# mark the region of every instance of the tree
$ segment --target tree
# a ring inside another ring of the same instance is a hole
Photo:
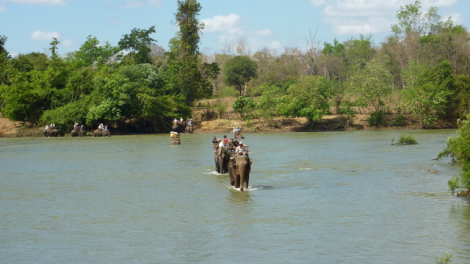
[[[447,141],[447,147],[439,154],[438,158],[445,156],[451,156],[458,162],[462,165],[460,177],[456,177],[449,181],[449,186],[453,192],[456,187],[463,187],[470,191],[470,120],[470,114],[468,114],[464,119],[458,120],[459,129],[458,129],[456,137],[449,137]]]
[[[426,64],[411,63],[407,69],[403,72],[405,83],[403,106],[411,112],[415,117],[419,118],[422,125],[426,125],[433,124],[439,120],[439,117],[445,115],[448,105],[449,99],[453,92],[453,76],[448,62],[442,62],[440,65],[430,70]]]
[[[242,119],[248,114],[252,112],[256,106],[256,104],[253,100],[252,98],[246,98],[242,96],[241,96],[235,100],[232,106],[233,110],[238,113]]]
[[[10,66],[9,61],[11,57],[8,52],[4,47],[7,40],[7,37],[3,35],[0,35],[0,85],[9,83],[8,73],[9,71]]]
[[[92,65],[98,62],[100,57],[102,61],[107,62],[119,51],[119,47],[112,47],[108,42],[102,43],[95,37],[89,35],[86,42],[82,45],[78,51],[74,52],[73,56],[75,60],[75,64],[79,67]],[[131,43],[130,38],[132,37],[125,35],[127,36],[126,43]],[[120,48],[124,48],[125,44]]]
[[[167,70],[168,84],[172,86],[171,89],[183,94],[188,105],[192,105],[195,100],[208,96],[212,93],[213,88],[209,78],[214,77],[210,74],[202,72],[208,69],[216,69],[200,62],[199,49],[200,31],[204,28],[204,24],[198,22],[197,17],[201,9],[200,4],[195,0],[178,0],[178,11],[175,15],[176,19],[176,23],[180,30],[177,32],[176,36],[170,40],[170,50],[167,54],[167,62],[168,66]]]
[[[224,66],[224,70],[225,78],[224,82],[228,85],[232,85],[236,86],[239,90],[239,95],[242,96],[242,88],[251,78],[255,78],[257,75],[257,67],[256,63],[247,57],[243,56],[236,56],[228,61]]]
[[[328,102],[330,97],[330,86],[328,82],[324,77],[318,76],[302,76],[297,83],[290,85],[287,90],[288,94],[279,100],[279,110],[283,116],[302,117],[307,118],[310,123],[314,123],[320,120],[324,114],[329,113],[329,106]]]
[[[348,88],[349,92],[359,105],[366,107],[372,107],[373,113],[377,114],[382,111],[385,104],[385,98],[392,93],[393,87],[393,79],[386,66],[385,63],[378,58],[376,58],[366,64],[364,68],[354,72],[348,82]]]
[[[135,28],[131,30],[131,33],[123,35],[123,37],[118,43],[120,49],[125,50],[129,52],[128,56],[132,57],[137,64],[142,63],[151,63],[151,59],[149,55],[151,51],[150,45],[156,41],[149,36],[157,31],[155,31],[155,26],[151,26],[148,30]]]

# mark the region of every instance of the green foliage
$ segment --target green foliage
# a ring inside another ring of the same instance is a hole
[[[100,59],[104,62],[109,62],[113,56],[119,52],[119,47],[112,47],[108,42],[102,43],[95,37],[89,35],[86,42],[81,46],[79,50],[73,53],[74,63],[76,68],[93,65],[97,63]],[[124,38],[120,42],[120,48],[128,50],[132,50],[134,46],[138,48],[139,47],[136,42],[133,46],[131,43],[140,41],[135,35],[140,32],[134,28],[132,35],[125,35]],[[144,45],[147,43],[145,41],[141,41],[140,45]]]
[[[369,125],[372,126],[381,127],[385,125],[385,114],[383,110],[378,110],[380,111],[375,112],[370,115],[369,121]]]
[[[354,72],[348,83],[349,92],[352,97],[356,97],[356,101],[359,105],[370,106],[373,108],[373,112],[377,113],[383,109],[384,105],[384,99],[392,93],[393,87],[393,79],[384,62],[377,59],[375,59],[370,62],[362,69]]]
[[[225,84],[230,85],[236,86],[238,88],[240,97],[242,94],[242,90],[243,86],[251,79],[257,77],[257,66],[255,62],[245,56],[237,56],[225,62],[224,69],[224,80]]]
[[[319,121],[323,115],[329,112],[329,106],[328,101],[330,97],[330,86],[327,80],[320,76],[304,76],[296,83],[291,85],[288,89],[288,94],[280,98],[278,102],[278,109],[283,116],[301,117],[305,117],[311,122]]]
[[[401,134],[397,142],[393,142],[394,140],[393,138],[392,140],[392,145],[409,145],[418,144],[418,142],[413,136],[409,135]]]
[[[448,138],[447,143],[447,147],[439,154],[438,158],[446,156],[451,156],[458,162],[462,165],[461,175],[459,181],[452,181],[461,183],[462,187],[468,190],[470,189],[470,122],[467,120],[470,120],[470,114],[467,114],[466,119],[458,121],[459,127],[457,131],[457,136]],[[452,188],[451,186],[448,187]]]
[[[263,90],[262,95],[258,97],[257,104],[257,111],[260,117],[267,121],[268,123],[272,123],[273,117],[281,115],[278,109],[278,100],[282,95],[281,89],[279,87],[272,85],[265,85],[259,90]]]
[[[448,186],[453,196],[455,194],[455,190],[461,186],[462,185],[460,177],[455,176],[448,180]]]
[[[118,43],[120,49],[130,52],[127,56],[132,57],[135,63],[150,63],[151,61],[149,54],[151,52],[150,45],[156,41],[156,40],[150,37],[151,34],[156,32],[154,25],[147,30],[141,29],[132,29],[130,34],[125,34],[122,38]],[[90,43],[87,45],[92,46],[87,50],[96,50],[96,39],[92,41],[90,37],[89,38]],[[90,60],[98,58],[94,53]],[[108,50],[111,48],[109,47],[103,47],[103,50]],[[84,54],[91,54],[85,50]],[[104,58],[106,57],[100,56]]]
[[[395,120],[393,120],[391,125],[394,126],[402,126],[400,127],[406,126],[407,123],[405,118],[401,113],[397,116],[396,116]]]
[[[170,40],[170,50],[167,54],[167,83],[171,85],[171,89],[184,95],[186,99],[186,104],[191,106],[195,100],[206,97],[211,95],[213,88],[210,80],[215,79],[218,74],[219,69],[217,64],[202,64],[199,55],[199,32],[203,29],[204,25],[198,22],[197,17],[201,9],[200,4],[195,0],[188,0],[182,1],[178,0],[178,12],[175,14],[177,26],[181,29],[177,33],[175,37]]]
[[[242,96],[239,96],[234,102],[232,106],[233,110],[237,113],[239,114],[242,119],[246,116],[252,114],[253,111],[256,106],[256,103],[254,102],[252,98],[246,98]]]
[[[436,264],[446,264],[451,263],[451,259],[453,256],[453,254],[448,252],[446,252],[444,256],[440,258],[438,257],[436,257]]]
[[[453,93],[454,79],[449,63],[444,61],[430,70],[426,65],[415,63],[410,63],[409,67],[403,72],[403,78],[406,84],[406,88],[403,90],[404,100],[402,103],[404,107],[410,111],[415,117],[420,119],[421,123],[424,125],[436,123],[439,119],[439,116],[444,115],[448,108],[448,103]]]
[[[41,123],[46,124],[53,123],[56,125],[56,129],[63,134],[70,132],[73,128],[73,124],[77,123],[81,124],[85,124],[86,120],[86,116],[88,112],[88,106],[86,100],[81,100],[74,102],[70,103],[64,106],[49,110],[46,110],[43,114],[40,119]]]

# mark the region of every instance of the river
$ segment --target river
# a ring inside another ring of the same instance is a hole
[[[433,263],[447,251],[453,254],[452,263],[470,263],[470,204],[448,192],[447,180],[459,174],[460,166],[449,164],[451,159],[433,160],[446,145],[446,139],[455,134],[455,130],[427,130],[328,132],[322,133],[269,133],[245,134],[253,163],[248,192],[230,189],[228,175],[215,174],[211,139],[218,134],[181,134],[181,145],[170,145],[170,135],[134,135],[105,138],[0,138],[0,263]],[[391,138],[398,138],[401,133],[411,134],[419,141],[419,145],[391,146]]]

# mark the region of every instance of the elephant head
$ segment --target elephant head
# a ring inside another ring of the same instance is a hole
[[[252,159],[245,155],[237,155],[230,161],[229,166],[231,169],[233,174],[233,178],[232,179],[232,174],[230,179],[232,186],[236,188],[240,188],[240,191],[244,191],[244,188],[248,188],[249,184],[249,176],[251,169]],[[233,180],[233,184],[232,185],[232,180]]]

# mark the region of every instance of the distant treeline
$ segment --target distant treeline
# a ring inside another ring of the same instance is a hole
[[[11,120],[28,121],[39,125],[54,123],[61,132],[69,132],[75,122],[92,127],[102,123],[126,132],[165,132],[170,130],[173,117],[190,117],[194,101],[214,96],[240,96],[233,106],[242,118],[261,118],[269,122],[275,116],[306,117],[313,123],[330,113],[353,116],[358,109],[366,109],[371,115],[370,124],[379,126],[384,124],[384,115],[389,112],[413,114],[425,126],[443,120],[452,121],[465,116],[470,106],[470,37],[467,29],[448,20],[442,20],[436,7],[423,13],[419,1],[401,8],[397,13],[398,24],[392,26],[392,34],[379,45],[374,44],[371,36],[361,36],[345,41],[319,44],[314,37],[306,38],[306,49],[286,48],[282,54],[266,48],[252,53],[243,38],[233,42],[228,42],[221,53],[203,55],[199,51],[199,35],[203,26],[196,18],[202,6],[195,0],[178,1],[176,23],[180,30],[170,42],[168,51],[157,45],[151,34],[155,32],[155,26],[148,29],[133,29],[130,34],[125,34],[115,47],[90,35],[80,49],[63,57],[58,55],[58,39],[51,40],[49,54],[35,52],[11,57],[5,47],[7,36],[0,36],[0,111]],[[224,112],[224,106],[219,106],[219,111]]]

